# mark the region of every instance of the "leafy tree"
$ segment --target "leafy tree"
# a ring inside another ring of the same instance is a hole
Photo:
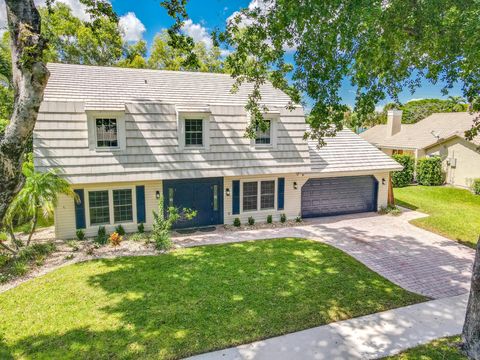
[[[460,97],[451,97],[447,100],[437,99],[426,99],[410,101],[398,107],[399,109],[403,110],[402,122],[408,124],[420,121],[434,113],[447,112],[460,112],[468,110],[468,105],[464,103],[463,99]]]
[[[146,42],[142,40],[134,44],[126,44],[124,48],[124,56],[116,65],[120,67],[137,68],[147,68],[147,62],[145,58],[147,53],[147,46]]]
[[[25,184],[22,189],[15,197],[9,207],[5,219],[12,238],[12,242],[17,245],[17,251],[21,242],[15,238],[13,230],[13,223],[15,220],[20,221],[30,221],[31,225],[29,235],[25,246],[29,246],[37,225],[39,215],[46,219],[53,216],[54,209],[58,201],[59,194],[63,194],[74,197],[75,195],[68,182],[53,172],[48,172],[42,173],[34,171],[33,162],[30,161],[23,164],[23,173],[26,178]]]
[[[170,45],[172,40],[168,31],[165,30],[155,36],[151,49],[148,61],[148,67],[154,69],[183,71],[223,72],[223,63],[221,57],[220,51],[217,47],[213,47],[208,50],[203,42],[194,43],[192,51],[196,58],[196,62],[189,62],[188,60],[190,53],[183,48],[176,48]]]

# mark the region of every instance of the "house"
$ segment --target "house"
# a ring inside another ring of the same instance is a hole
[[[437,155],[443,159],[443,166],[446,176],[446,183],[460,187],[469,188],[474,178],[480,178],[480,137],[476,137],[472,142],[465,139],[465,131],[470,129],[474,122],[475,115],[466,112],[448,113],[435,113],[414,124],[402,124],[402,111],[396,110],[389,110],[387,116],[387,124],[375,126],[360,134],[361,137],[377,147],[388,155],[397,154],[411,154],[416,159]]]
[[[291,110],[286,108],[290,101],[288,96],[268,83],[261,87],[262,100],[268,109],[264,115],[270,126],[266,132],[258,131],[255,141],[243,137],[249,119],[244,107],[252,87],[249,83],[242,85],[237,93],[230,92],[234,81],[229,75],[58,64],[48,64],[51,73],[34,132],[34,163],[38,171],[57,169],[72,185],[80,200],[76,204],[72,198],[61,196],[55,212],[55,230],[58,238],[73,238],[77,229],[84,229],[88,236],[95,235],[100,225],[112,231],[117,224],[122,224],[126,231],[136,231],[138,223],[144,223],[147,230],[153,222],[152,210],[157,210],[159,198],[163,198],[166,205],[196,209],[199,213],[194,219],[179,222],[176,227],[196,227],[232,223],[237,216],[244,223],[251,216],[258,222],[264,222],[269,214],[277,221],[283,213],[290,219],[300,216],[307,217],[374,211],[387,203],[389,172],[402,168],[393,160],[349,130],[342,131],[321,149],[303,139],[306,128],[304,112],[299,104]]]

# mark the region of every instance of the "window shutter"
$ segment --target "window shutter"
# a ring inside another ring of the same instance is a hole
[[[283,210],[284,208],[284,201],[285,183],[285,178],[278,178],[278,197],[277,206],[278,210]]]
[[[83,189],[75,189],[74,191],[78,197],[78,202],[74,200],[75,208],[76,229],[85,229],[86,227],[85,212],[84,191]]]
[[[141,186],[136,186],[136,197],[137,217],[137,223],[145,223],[146,219],[145,200],[145,188],[142,184]]]
[[[240,212],[240,182],[239,180],[235,180],[233,181],[232,182],[232,214],[239,214]]]

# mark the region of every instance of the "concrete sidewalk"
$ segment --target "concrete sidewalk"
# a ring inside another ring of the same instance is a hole
[[[191,357],[190,360],[236,360],[265,359],[272,360],[313,359],[317,360],[376,359],[395,354],[401,351],[442,337],[455,335],[461,333],[468,297],[468,293],[458,296],[436,300],[330,324],[236,347]]]

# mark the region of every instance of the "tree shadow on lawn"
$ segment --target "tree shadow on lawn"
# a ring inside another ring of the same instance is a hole
[[[75,300],[68,303],[77,314],[72,314],[70,329],[62,333],[47,332],[55,326],[50,323],[44,335],[29,334],[8,347],[0,342],[0,353],[20,354],[26,358],[178,358],[253,341],[409,304],[425,300],[421,296],[409,293],[385,280],[342,252],[327,245],[307,240],[290,239],[238,243],[227,245],[197,247],[173,252],[167,255],[148,257],[128,257],[90,262],[74,265],[79,270],[86,266],[97,266],[102,270],[86,279],[91,297],[94,293],[94,303],[105,316],[115,319],[115,326],[101,331],[75,322],[76,317],[94,316],[91,309],[76,309]],[[52,320],[47,308],[39,318],[47,317]],[[82,301],[83,294],[77,294],[77,301]]]

